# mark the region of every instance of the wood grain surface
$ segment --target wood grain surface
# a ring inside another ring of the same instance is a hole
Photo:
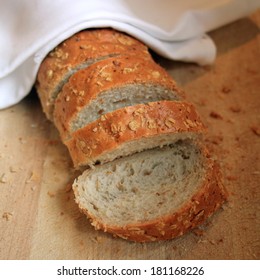
[[[144,244],[139,244],[114,238],[106,233],[95,231],[83,214],[79,212],[70,187],[72,181],[77,175],[72,166],[71,160],[66,149],[61,143],[56,129],[43,115],[39,101],[34,90],[19,104],[0,112],[0,259],[179,259],[259,259],[260,255],[259,207],[260,203],[260,165],[259,161],[260,153],[260,38],[259,34],[260,18],[260,10],[249,17],[244,18],[210,33],[218,48],[217,58],[214,65],[203,67],[193,64],[170,61],[159,57],[155,58],[174,78],[187,94],[187,99],[194,103],[208,127],[206,142],[219,160],[223,174],[223,180],[230,194],[228,203],[201,227],[179,238],[169,241]]]

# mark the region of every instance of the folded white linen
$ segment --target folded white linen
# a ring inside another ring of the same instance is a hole
[[[106,0],[18,0],[0,0],[0,109],[16,104],[29,93],[35,81],[36,75],[41,62],[48,53],[61,42],[75,33],[83,29],[109,27],[125,32],[142,41],[159,54],[170,59],[197,63],[201,65],[210,64],[214,62],[216,51],[214,43],[206,33],[232,21],[245,16],[260,6],[260,0],[223,0],[219,1],[201,0],[194,1],[190,0]]]

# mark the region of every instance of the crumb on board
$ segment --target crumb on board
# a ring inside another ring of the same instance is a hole
[[[68,183],[66,186],[64,191],[67,193],[69,193],[72,189],[72,183]]]
[[[27,141],[21,137],[18,138],[18,139],[21,144],[23,144],[27,143]]]
[[[2,173],[2,175],[0,175],[0,183],[4,183],[3,184],[7,183],[7,178],[5,173]]]
[[[236,181],[238,178],[237,177],[232,175],[228,175],[227,177],[226,175],[226,179],[229,181]]]
[[[223,143],[223,136],[221,135],[214,135],[206,139],[206,141],[216,145],[219,145],[222,141]]]
[[[232,113],[237,113],[241,112],[241,107],[240,106],[236,106],[234,105],[229,107],[230,111],[234,112]]]
[[[260,136],[260,127],[258,126],[251,126],[251,128],[250,126],[251,130],[255,135]]]
[[[96,236],[90,239],[92,240],[92,241],[96,243],[100,243],[99,244],[104,242],[105,241],[103,237],[101,236]]]
[[[205,232],[204,230],[197,228],[196,228],[192,230],[192,233],[196,235],[197,236],[203,236]]]
[[[17,168],[13,167],[15,166],[10,166],[9,169],[11,173],[16,173],[18,171]]]
[[[36,123],[31,123],[30,127],[33,128],[37,128],[38,126],[38,124]]]
[[[6,220],[6,221],[10,221],[13,215],[11,212],[5,212],[2,214],[2,218]]]
[[[223,86],[221,91],[223,91],[221,92],[227,94],[231,92],[231,89],[229,87],[225,86]]]
[[[56,193],[51,191],[49,191],[47,192],[48,196],[52,198],[53,197],[55,197]]]
[[[218,113],[214,111],[211,111],[210,113],[210,117],[211,117],[215,119],[223,119],[223,117]]]
[[[26,184],[27,184],[33,181],[37,181],[38,178],[39,180],[39,177],[37,173],[38,172],[32,171],[29,176],[27,180],[26,179]]]

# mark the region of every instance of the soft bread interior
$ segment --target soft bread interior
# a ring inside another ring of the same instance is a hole
[[[72,132],[73,132],[98,119],[102,115],[115,110],[129,106],[151,102],[163,100],[178,100],[180,99],[177,93],[158,84],[137,84],[130,84],[117,88],[110,90],[105,91],[101,93],[91,101],[89,105],[85,106],[85,108],[78,113],[76,118],[73,121],[71,127]]]
[[[129,224],[141,223],[174,213],[186,202],[192,197],[201,184],[205,174],[204,165],[204,157],[199,147],[191,141],[178,141],[177,143],[165,147],[148,150],[99,166],[94,169],[85,171],[73,184],[76,200],[82,210],[86,211],[92,219],[103,224],[122,226]]]
[[[200,135],[193,132],[185,132],[183,133],[177,133],[159,134],[155,136],[151,137],[144,137],[138,140],[126,141],[120,144],[120,149],[113,149],[109,152],[105,151],[94,159],[93,158],[92,164],[109,162],[119,158],[131,155],[145,150],[149,150],[154,148],[166,146],[183,139],[199,139]],[[87,165],[87,163],[84,164]]]

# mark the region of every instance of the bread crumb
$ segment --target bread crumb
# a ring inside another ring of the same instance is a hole
[[[206,239],[200,239],[199,238],[198,243],[207,243],[209,241]]]
[[[4,212],[2,216],[2,218],[6,220],[6,221],[10,221],[13,215],[12,213],[8,212]]]
[[[32,171],[28,178],[25,182],[26,182],[26,184],[30,183],[32,181],[36,181],[38,177],[37,173],[34,171]]]
[[[17,169],[12,166],[10,166],[9,169],[11,173],[16,173],[17,171]]]
[[[218,113],[214,111],[211,111],[210,116],[211,117],[217,119],[223,119],[223,117]]]
[[[231,89],[225,86],[223,86],[221,91],[226,94],[227,94],[232,91],[231,90]]]
[[[3,173],[0,177],[0,183],[7,183],[7,178],[5,173]]]
[[[209,240],[209,243],[213,245],[216,245],[216,242],[213,240]]]
[[[255,126],[251,126],[251,129],[254,134],[258,136],[260,136],[260,127]]]
[[[30,126],[33,128],[37,128],[38,126],[38,124],[34,123],[33,122]]]
[[[237,177],[236,176],[229,175],[225,177],[227,178],[226,179],[229,181],[236,181],[237,179]]]
[[[54,192],[49,191],[47,192],[48,196],[52,198],[53,197],[55,197],[56,193]]]
[[[193,233],[197,236],[203,236],[205,232],[203,232],[205,231],[198,228],[196,228],[192,230],[192,234]]]
[[[241,107],[237,106],[230,106],[229,108],[232,112],[237,113],[241,112]]]
[[[24,144],[28,142],[21,137],[18,138],[21,144]]]
[[[104,238],[100,236],[97,236],[93,238],[92,237],[92,241],[96,243],[100,243],[99,244],[104,242]]]
[[[211,137],[205,140],[207,140],[207,141],[213,144],[218,145],[223,141],[223,136],[219,135],[215,135]]]
[[[201,99],[199,100],[195,103],[199,106],[206,106],[207,103],[205,99]]]

